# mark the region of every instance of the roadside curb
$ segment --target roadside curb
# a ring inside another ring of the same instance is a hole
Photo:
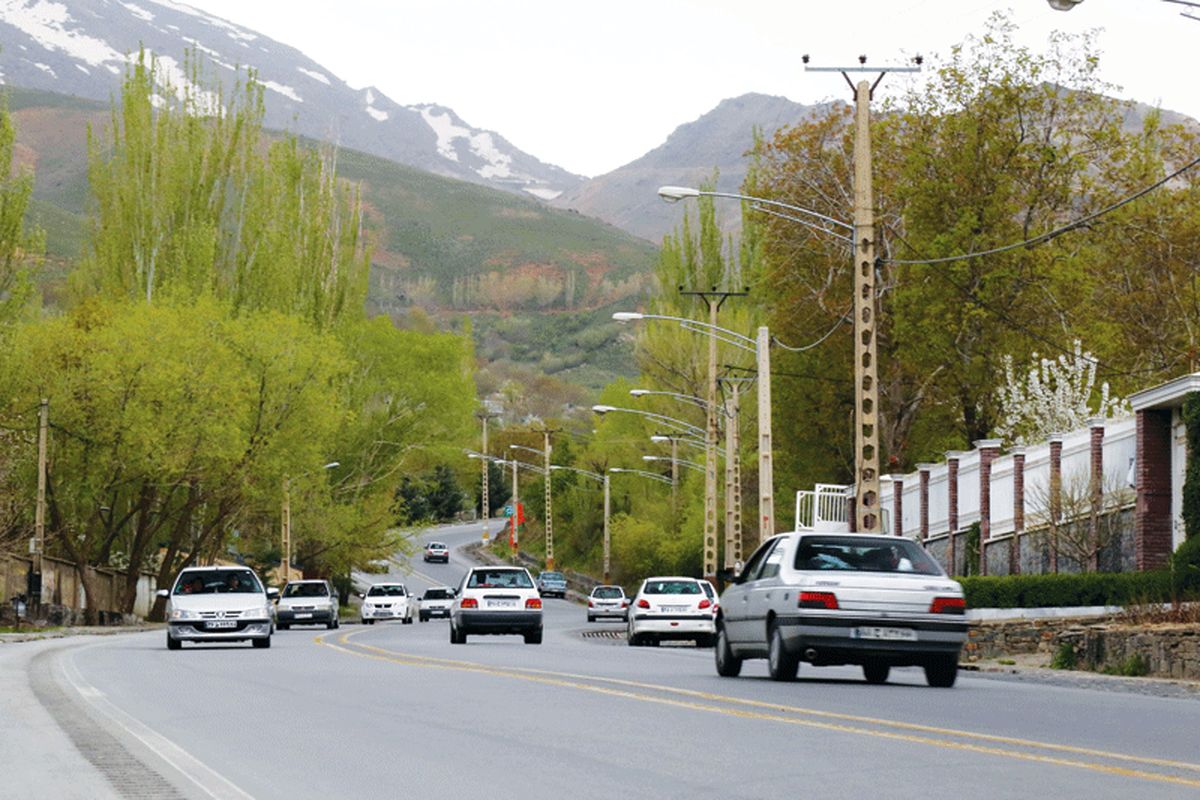
[[[144,623],[139,625],[123,626],[76,626],[52,630],[40,631],[32,628],[28,633],[12,633],[0,634],[0,645],[5,644],[66,638],[80,636],[102,636],[162,629],[165,625],[161,623]]]

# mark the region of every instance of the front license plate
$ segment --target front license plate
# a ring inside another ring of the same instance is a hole
[[[213,621],[208,621],[206,624],[207,629],[213,630],[218,629],[224,629],[235,628],[238,623],[234,620],[217,620]]]
[[[312,618],[312,613],[305,612],[303,613],[297,613],[294,615],[296,619],[305,619]]]
[[[518,601],[514,599],[512,600],[505,599],[503,600],[493,600],[489,601],[489,607],[494,608],[516,608],[518,605]]]
[[[916,630],[905,628],[875,627],[857,627],[856,632],[856,638],[863,639],[894,641],[917,641],[917,635]]]

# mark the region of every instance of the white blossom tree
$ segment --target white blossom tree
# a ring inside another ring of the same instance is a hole
[[[1020,373],[1015,370],[1011,354],[1004,357],[1004,381],[1000,389],[1000,420],[994,432],[1008,444],[1023,445],[1045,440],[1051,433],[1075,430],[1086,426],[1089,419],[1096,417],[1121,417],[1131,413],[1128,402],[1111,394],[1108,382],[1102,383],[1097,393],[1095,384],[1097,361],[1091,353],[1083,350],[1081,341],[1076,339],[1072,355],[1062,354],[1055,359],[1042,358],[1034,351],[1029,368]],[[1097,396],[1097,406],[1092,406],[1093,396]]]

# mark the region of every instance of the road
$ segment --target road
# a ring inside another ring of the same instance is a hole
[[[763,662],[748,662],[740,679],[720,679],[713,670],[711,651],[684,647],[628,648],[616,635],[620,623],[586,624],[584,609],[565,601],[545,601],[545,643],[529,647],[518,637],[474,637],[464,646],[450,646],[447,623],[347,625],[336,631],[304,627],[277,633],[269,651],[237,645],[166,651],[161,631],[0,647],[0,718],[18,722],[0,727],[0,797],[517,798],[797,798],[1022,798],[1034,797],[1143,798],[1200,797],[1200,702],[1000,680],[964,673],[951,691],[927,688],[920,670],[896,669],[889,685],[868,686],[857,669],[802,667],[798,682],[780,685],[767,680]],[[400,564],[395,572],[417,590],[434,583],[454,584],[467,566],[454,549],[451,564]],[[479,538],[479,526],[458,526],[424,534],[457,546]]]

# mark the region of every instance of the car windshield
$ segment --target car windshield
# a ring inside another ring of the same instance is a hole
[[[645,585],[644,594],[656,594],[697,595],[701,593],[700,585],[696,581],[682,580],[649,580]]]
[[[172,594],[179,595],[230,593],[262,593],[263,589],[254,573],[249,569],[231,570],[195,570],[179,575]]]
[[[283,592],[283,597],[324,597],[328,596],[328,589],[322,581],[321,583],[289,583],[285,588]]]
[[[889,539],[867,539],[855,537],[822,536],[818,537],[804,537],[796,551],[794,568],[798,570],[828,570],[910,573],[929,575],[943,575],[942,569],[918,543],[903,538]]]
[[[423,599],[437,600],[444,599],[448,599],[452,596],[449,591],[445,589],[427,589],[423,595]]]
[[[428,545],[428,549],[446,549],[446,545],[441,543],[433,542]]]
[[[563,574],[558,572],[543,572],[540,577],[544,580],[559,581],[565,580]]]
[[[471,573],[467,584],[467,588],[520,588],[524,589],[533,588],[533,584],[525,570],[509,569],[489,569],[487,570],[478,570]]]
[[[368,591],[368,596],[406,596],[406,591],[404,585],[394,584],[392,585],[374,585]]]
[[[701,584],[701,585],[706,595],[711,599],[715,597],[715,591],[711,584],[706,581]]]
[[[623,592],[621,588],[617,587],[598,587],[593,592],[593,597],[604,599],[608,599],[619,598],[623,596]]]

